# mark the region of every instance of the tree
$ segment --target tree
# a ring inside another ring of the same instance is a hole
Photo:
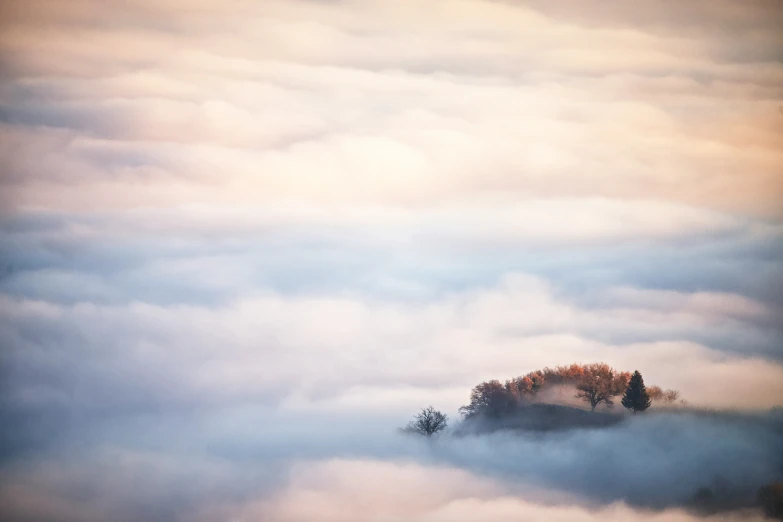
[[[658,402],[672,404],[676,403],[679,398],[679,391],[672,389],[663,390],[660,386],[647,386],[647,391],[648,395],[653,402],[658,403]]]
[[[623,394],[629,383],[632,376],[631,372],[616,372],[615,377],[613,382],[613,386],[615,393],[615,395],[619,395]]]
[[[546,367],[540,372],[546,380],[546,383],[553,384],[558,384],[562,386],[578,382],[584,374],[584,366],[573,362],[570,366],[558,366],[554,369]]]
[[[672,389],[667,389],[663,394],[663,402],[674,404],[678,400],[680,396],[679,391]]]
[[[611,407],[613,403],[612,397],[622,394],[622,384],[627,381],[629,374],[625,373],[619,373],[604,363],[595,363],[583,366],[583,372],[576,384],[577,392],[576,397],[581,398],[590,404],[592,411],[602,402]]]
[[[545,379],[545,385],[557,384],[559,388],[558,392],[561,398],[568,385],[575,385],[581,379],[584,374],[584,366],[577,363],[573,363],[568,366],[558,366],[554,368],[546,367],[540,372]]]
[[[475,386],[471,392],[471,399],[469,405],[460,407],[460,411],[466,418],[478,415],[483,415],[491,417],[500,417],[505,415],[514,409],[518,403],[511,390],[498,380],[490,380]]]
[[[660,401],[664,399],[664,391],[660,386],[654,385],[646,388],[648,395],[652,401],[656,402]]]
[[[438,432],[444,430],[447,426],[448,416],[436,410],[431,406],[422,409],[404,429],[407,432],[415,433],[429,437]]]
[[[646,390],[641,373],[637,370],[632,374],[624,395],[621,401],[624,407],[633,411],[633,413],[644,411],[650,407],[652,401]]]
[[[533,397],[543,388],[546,383],[546,378],[542,372],[531,372],[524,376],[514,378],[506,382],[505,386],[507,390],[516,400],[521,401],[525,399],[525,396]]]

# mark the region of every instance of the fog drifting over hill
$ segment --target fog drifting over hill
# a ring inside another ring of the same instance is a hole
[[[598,1],[387,0],[120,0],[29,1],[0,3],[0,471],[0,519],[14,521],[384,521],[437,520],[692,521],[707,514],[683,510],[699,488],[708,488],[742,506],[760,484],[783,478],[781,413],[769,410],[783,405],[783,117],[779,109],[783,95],[783,9],[774,1],[657,2],[642,0],[613,7]],[[541,434],[505,432],[422,441],[396,433],[418,409],[431,403],[455,420],[475,383],[561,364],[598,361],[643,373],[647,382],[678,389],[693,406],[736,412],[648,412],[606,428]],[[752,511],[715,513],[714,520],[759,519]]]

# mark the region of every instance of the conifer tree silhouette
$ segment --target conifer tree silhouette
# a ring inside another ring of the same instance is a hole
[[[642,376],[639,371],[635,371],[632,375],[621,402],[624,407],[633,411],[633,413],[644,411],[651,406],[651,400],[646,390]]]

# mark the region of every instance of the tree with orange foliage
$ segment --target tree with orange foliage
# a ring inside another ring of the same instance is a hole
[[[630,373],[626,372],[618,372],[605,363],[596,363],[583,366],[584,373],[578,381],[576,386],[578,391],[576,397],[582,399],[590,404],[593,412],[597,406],[602,403],[610,407],[613,405],[613,397],[620,395],[625,389],[630,379]]]
[[[460,412],[467,418],[478,414],[493,417],[508,415],[525,403],[535,399],[537,393],[546,386],[557,384],[564,390],[566,385],[576,385],[578,392],[576,396],[588,402],[593,410],[602,403],[612,406],[614,397],[623,394],[629,383],[631,376],[631,372],[619,372],[604,363],[584,364],[574,363],[567,366],[549,367],[507,380],[503,383],[497,380],[483,382],[472,389],[470,404],[460,408]],[[677,392],[673,390],[662,391],[657,387],[649,387],[656,390],[655,395],[660,395],[662,401],[676,400]]]
[[[649,397],[652,401],[658,401],[663,399],[664,393],[663,389],[660,386],[654,385],[646,388],[647,393]]]

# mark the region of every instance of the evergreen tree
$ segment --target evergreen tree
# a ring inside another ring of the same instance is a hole
[[[631,377],[627,388],[621,402],[624,407],[633,411],[634,413],[646,410],[651,404],[651,400],[646,390],[642,376],[639,371],[635,371]]]

